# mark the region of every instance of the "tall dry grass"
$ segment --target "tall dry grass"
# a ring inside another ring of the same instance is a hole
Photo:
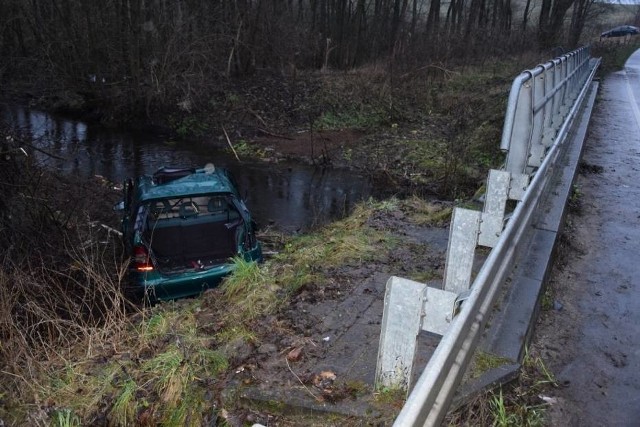
[[[112,247],[115,243],[97,239],[94,229],[68,239],[65,256],[66,262],[52,267],[43,261],[33,260],[20,264],[8,258],[4,258],[0,272],[0,351],[2,387],[17,401],[29,401],[35,393],[31,388],[38,386],[45,373],[72,358],[88,357],[101,352],[107,347],[118,341],[118,335],[124,332],[129,323],[129,315],[137,308],[125,299],[121,291],[121,284],[125,276],[125,266]],[[74,246],[80,236],[90,239],[84,246]]]
[[[70,177],[59,176],[34,164],[29,155],[30,148],[27,143],[5,131],[0,143],[0,197],[2,204],[0,214],[0,392],[6,411],[14,403],[37,402],[38,390],[47,374],[78,355],[89,357],[115,342],[129,324],[130,314],[139,309],[124,298],[121,288],[127,266],[123,260],[121,242],[102,225],[111,204],[112,191],[101,182],[81,183]]]

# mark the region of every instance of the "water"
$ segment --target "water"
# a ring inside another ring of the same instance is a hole
[[[241,163],[231,154],[209,145],[190,141],[169,141],[164,136],[147,133],[107,129],[96,125],[61,117],[15,105],[0,107],[0,118],[12,129],[19,130],[30,138],[34,148],[25,148],[41,165],[84,178],[100,175],[114,182],[120,182],[129,177],[152,173],[161,166],[186,166],[201,167],[208,163],[229,169],[235,177],[257,222],[263,226],[271,224],[285,231],[299,231],[343,216],[349,212],[357,202],[380,193],[374,186],[369,178],[347,170],[322,169],[292,162],[272,164],[244,159]]]

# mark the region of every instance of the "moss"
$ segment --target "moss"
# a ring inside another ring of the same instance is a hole
[[[477,378],[486,372],[492,369],[505,365],[513,363],[510,359],[498,356],[488,353],[480,351],[476,351],[471,370],[471,378]]]

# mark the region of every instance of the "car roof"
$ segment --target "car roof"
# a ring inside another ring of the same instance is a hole
[[[140,201],[207,194],[216,193],[225,194],[233,194],[237,196],[237,191],[234,187],[225,170],[217,168],[215,170],[199,169],[194,169],[185,174],[185,170],[181,170],[178,178],[160,180],[156,179],[152,176],[146,175],[139,178],[138,187],[138,196]]]

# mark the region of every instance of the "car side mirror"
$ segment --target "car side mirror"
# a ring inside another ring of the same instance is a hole
[[[113,211],[118,212],[124,212],[125,209],[125,205],[124,201],[120,201],[120,202],[113,205]]]

